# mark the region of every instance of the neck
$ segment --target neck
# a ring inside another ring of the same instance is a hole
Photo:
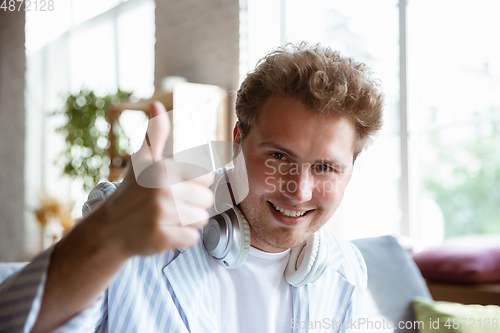
[[[251,225],[249,225],[250,229],[251,241],[251,246],[259,250],[270,253],[277,253],[282,252],[287,250],[287,248],[283,248],[277,247],[267,243],[260,239],[258,235],[256,234]]]

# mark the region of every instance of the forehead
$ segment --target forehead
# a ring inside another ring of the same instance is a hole
[[[354,123],[346,118],[336,115],[321,116],[296,99],[288,97],[276,96],[271,96],[264,105],[249,135],[258,144],[263,142],[270,143],[275,143],[293,151],[299,156],[305,158],[324,158],[329,159],[334,158],[343,162],[352,161],[355,133]]]

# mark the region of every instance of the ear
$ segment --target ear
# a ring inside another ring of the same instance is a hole
[[[241,136],[238,122],[236,122],[236,123],[233,130],[233,160],[238,155],[241,149],[240,144],[241,146]]]
[[[239,122],[236,122],[236,123],[233,130],[233,141],[238,144],[241,144],[241,134],[239,128]]]

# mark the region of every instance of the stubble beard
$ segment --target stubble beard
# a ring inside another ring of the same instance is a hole
[[[321,223],[317,223],[320,221],[310,221],[305,232],[298,231],[296,228],[276,226],[273,222],[264,217],[270,214],[264,210],[268,210],[268,204],[266,198],[263,197],[257,198],[250,194],[247,198],[240,203],[240,207],[248,222],[250,227],[251,238],[253,239],[257,238],[268,245],[284,250],[295,247],[305,242],[306,239],[321,227]]]

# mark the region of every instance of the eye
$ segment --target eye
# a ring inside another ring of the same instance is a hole
[[[328,172],[333,171],[333,168],[331,166],[324,164],[318,164],[317,167],[321,172]]]
[[[280,160],[284,159],[285,155],[284,157],[284,154],[278,152],[275,152],[271,153],[272,156],[278,160]]]

